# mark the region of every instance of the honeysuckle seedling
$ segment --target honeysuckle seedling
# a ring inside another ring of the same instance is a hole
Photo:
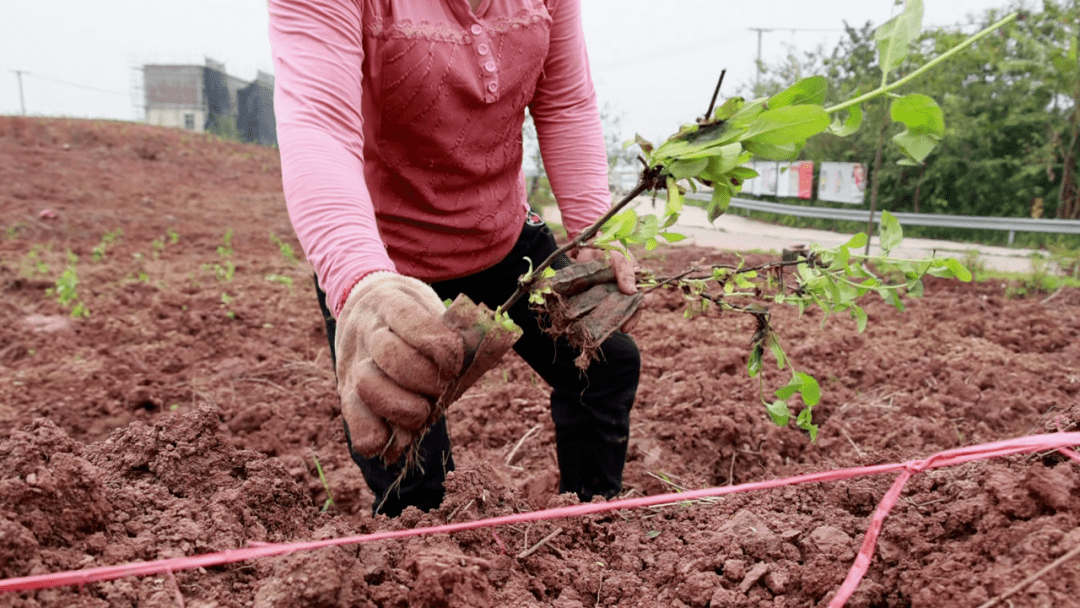
[[[712,102],[706,115],[657,146],[639,136],[627,145],[638,145],[643,166],[637,186],[600,219],[523,276],[515,293],[499,308],[504,311],[537,286],[538,279],[559,256],[587,243],[605,249],[624,249],[634,244],[653,250],[662,239],[670,243],[686,237],[668,230],[677,223],[688,190],[712,189],[706,213],[712,222],[726,211],[733,196],[757,173],[745,164],[753,159],[788,160],[796,158],[809,138],[826,132],[841,137],[857,132],[864,116],[860,105],[883,96],[891,96],[890,118],[906,127],[892,139],[910,164],[921,164],[945,132],[941,109],[932,98],[915,92],[902,96],[894,91],[1018,17],[1012,13],[905,76],[890,82],[888,77],[903,63],[921,31],[922,0],[907,0],[904,11],[878,28],[874,36],[883,77],[879,88],[829,108],[824,106],[828,83],[822,75],[805,78],[771,97],[751,100],[733,96],[716,107]],[[863,232],[837,248],[812,247],[798,259],[758,265],[716,266],[689,269],[670,277],[657,277],[647,271],[639,274],[639,289],[680,289],[687,301],[685,316],[730,311],[753,315],[757,321],[747,365],[748,374],[759,379],[761,400],[770,418],[782,426],[793,422],[815,439],[818,430],[812,419],[812,408],[820,402],[820,386],[811,375],[795,370],[770,324],[769,305],[794,305],[801,312],[814,305],[826,312],[822,323],[835,313],[848,312],[861,333],[869,320],[859,300],[874,294],[903,310],[902,295],[920,296],[925,275],[971,280],[970,272],[953,258],[897,259],[888,256],[902,241],[902,230],[895,217],[885,211],[881,216],[879,244],[883,255],[857,255],[851,251],[869,243]],[[779,369],[791,371],[791,379],[775,393],[777,399],[765,398],[764,355],[771,352]],[[665,209],[659,217],[625,208],[641,193],[667,191]],[[798,393],[803,407],[793,418],[788,402]],[[543,294],[531,294],[530,302],[543,303]]]

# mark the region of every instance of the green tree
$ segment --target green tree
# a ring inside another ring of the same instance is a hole
[[[1080,218],[1080,66],[1077,61],[1079,11],[1075,0],[1068,5],[1054,0],[1043,0],[1037,10],[1028,11],[1025,19],[981,40],[927,74],[911,85],[941,104],[946,131],[934,152],[919,167],[897,164],[904,156],[896,146],[886,145],[879,177],[881,208],[890,210],[996,216],[1029,216],[1034,199],[1043,199],[1047,216]],[[846,34],[830,54],[818,49],[797,60],[792,52],[784,61],[766,67],[765,80],[777,91],[818,66],[831,82],[826,101],[832,103],[877,86],[881,77],[871,23],[858,28],[845,24]],[[860,131],[845,138],[826,135],[809,140],[801,157],[811,160],[873,163],[875,145],[888,118],[887,104],[878,101],[867,106]],[[897,71],[903,75],[966,38],[959,30],[938,28],[926,31]],[[1024,8],[1024,2],[1015,2],[1007,8],[990,10],[968,24],[981,29],[1010,11]],[[901,131],[903,126],[886,126],[886,136]],[[811,66],[800,71],[791,66]]]

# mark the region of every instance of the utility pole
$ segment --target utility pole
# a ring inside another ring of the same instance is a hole
[[[775,31],[773,29],[761,28],[748,28],[749,30],[757,32],[757,54],[755,68],[755,77],[754,96],[759,95],[760,80],[760,76],[762,72],[762,33]]]
[[[757,50],[754,91],[754,95],[759,95],[760,79],[762,72],[762,37],[763,33],[778,31],[803,32],[841,32],[845,30],[830,28],[747,28],[751,31],[757,32]]]
[[[18,82],[19,93],[21,110],[22,115],[26,116],[26,108],[24,99],[22,75],[27,72],[20,70],[10,70],[16,74]]]

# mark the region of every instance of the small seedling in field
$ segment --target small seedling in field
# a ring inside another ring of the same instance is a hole
[[[271,233],[270,236],[272,242],[279,248],[279,252],[284,261],[292,267],[298,266],[299,262],[292,247],[275,234]]]
[[[21,234],[27,230],[27,226],[22,223],[18,223],[10,226],[6,229],[6,235],[8,239],[14,240],[18,238]]]
[[[20,264],[20,273],[27,278],[31,278],[36,275],[48,275],[50,272],[50,266],[41,258],[42,246],[34,245]]]
[[[137,252],[132,255],[136,263],[137,268],[136,273],[136,277],[139,282],[149,282],[149,276],[143,267],[144,257],[142,253]]]
[[[92,250],[92,261],[99,262],[105,258],[106,251],[109,245],[116,242],[122,237],[123,233],[122,229],[116,228],[115,230],[107,232],[102,236],[100,242]]]
[[[179,240],[179,236],[178,232],[171,228],[166,231],[167,238],[168,237],[170,244],[177,244]]]
[[[280,284],[290,288],[293,286],[293,279],[289,277],[281,275],[274,274],[270,274],[265,277],[267,281]]]
[[[217,247],[216,251],[222,262],[209,263],[201,265],[204,270],[212,271],[219,282],[231,282],[234,276],[236,267],[234,262],[230,259],[234,252],[232,245],[233,230],[229,229],[225,234],[223,238],[223,245]]]
[[[70,309],[70,315],[75,318],[83,318],[91,316],[79,297],[78,288],[79,283],[77,269],[78,256],[69,251],[67,255],[68,259],[68,265],[57,280],[54,287],[48,290],[49,295],[55,295],[58,303],[65,307]]]
[[[319,513],[324,513],[328,511],[329,508],[335,504],[334,501],[329,484],[325,476],[319,460],[315,454],[312,454],[319,478],[326,492],[328,497]]]
[[[220,257],[225,258],[231,257],[234,252],[232,244],[232,238],[234,234],[234,230],[230,229],[226,231],[226,232],[223,238],[223,245],[217,247],[217,252]]]
[[[236,296],[231,296],[226,292],[222,292],[221,297],[221,303],[227,307],[236,299]],[[231,310],[227,310],[226,316],[231,319],[235,319],[236,313]]]

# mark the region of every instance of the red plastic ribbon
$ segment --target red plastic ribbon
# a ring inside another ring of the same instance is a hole
[[[844,469],[801,475],[795,477],[598,503],[583,504],[458,523],[299,543],[253,543],[247,548],[183,557],[0,580],[0,592],[26,591],[112,580],[125,577],[163,574],[321,548],[436,534],[447,534],[463,531],[646,507],[801,484],[841,480],[893,472],[901,473],[880,503],[871,521],[859,553],[846,579],[829,605],[833,608],[844,606],[870,566],[877,540],[885,519],[898,500],[906,482],[915,474],[931,469],[953,466],[973,461],[1019,454],[1057,450],[1080,465],[1080,456],[1068,447],[1080,444],[1080,432],[1038,435],[944,451],[923,460]]]

